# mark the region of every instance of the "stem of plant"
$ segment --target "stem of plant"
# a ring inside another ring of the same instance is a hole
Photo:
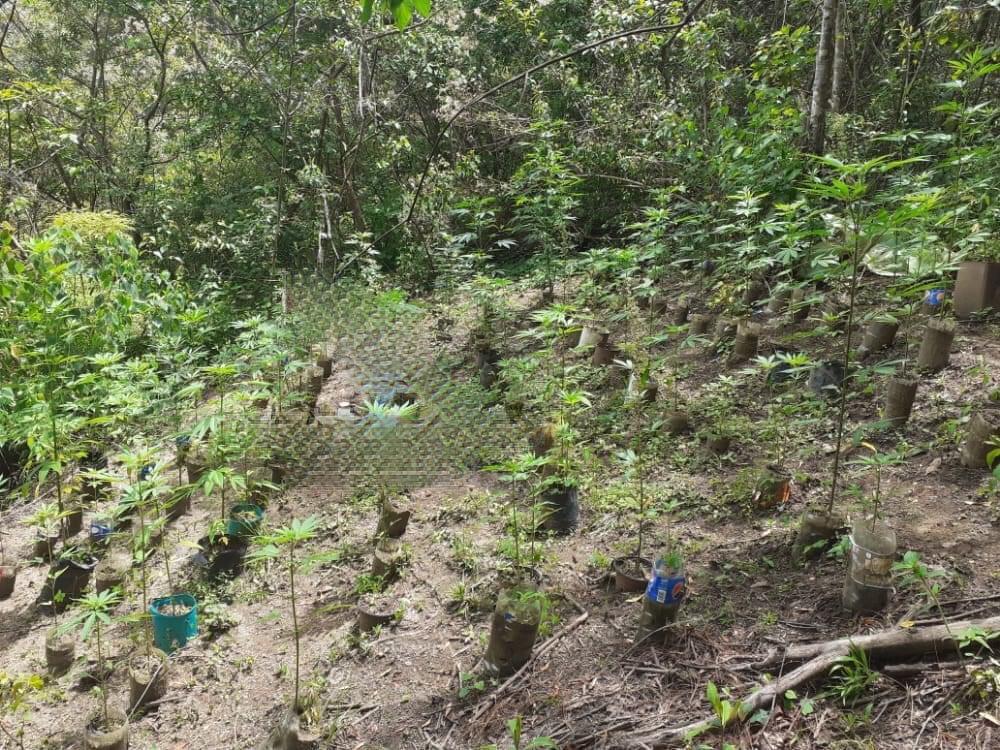
[[[299,629],[297,616],[295,586],[295,577],[294,573],[295,569],[294,552],[295,547],[294,542],[289,549],[289,567],[291,606],[293,624],[293,635],[295,643],[295,678],[293,711],[297,711],[299,707],[300,663],[300,652]]]
[[[101,633],[101,625],[99,619],[95,625],[97,646],[98,668],[100,673],[101,691],[103,710],[104,726],[108,729],[109,721],[107,693],[106,676],[104,666]]]
[[[834,458],[833,475],[830,495],[827,507],[827,516],[832,514],[837,495],[841,452],[846,414],[848,369],[849,369],[853,327],[858,279],[858,271],[860,251],[860,241],[858,221],[853,202],[849,211],[851,216],[854,233],[854,246],[852,258],[852,276],[843,362],[844,362],[844,381],[840,385],[840,399],[837,430],[836,450]]]

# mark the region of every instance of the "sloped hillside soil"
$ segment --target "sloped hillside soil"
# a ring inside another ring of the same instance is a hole
[[[311,415],[286,416],[281,427],[296,460],[288,488],[268,508],[269,523],[316,515],[321,533],[303,551],[310,561],[297,583],[304,688],[315,748],[475,748],[492,741],[510,748],[505,721],[520,715],[525,739],[548,736],[558,748],[645,747],[659,730],[712,715],[704,693],[709,680],[733,698],[746,694],[765,677],[752,664],[776,647],[939,619],[918,588],[899,584],[886,611],[856,618],[840,606],[845,567],[841,551],[800,565],[789,556],[797,518],[806,504],[827,497],[836,405],[809,392],[804,379],[768,384],[760,371],[726,364],[727,353],[699,343],[682,347],[683,329],[659,345],[665,360],[659,375],[676,372],[679,398],[695,409],[723,380],[736,428],[730,452],[715,456],[695,431],[652,440],[645,549],[654,557],[673,539],[686,558],[689,595],[665,647],[633,647],[642,595],[614,593],[608,582],[608,560],[634,548],[636,492],[611,456],[623,443],[623,421],[603,417],[619,408],[624,384],[618,376],[586,364],[586,355],[567,351],[568,361],[581,364],[592,403],[581,424],[593,456],[583,477],[581,528],[569,537],[518,541],[521,554],[533,552],[549,602],[532,663],[509,683],[483,675],[481,667],[500,570],[514,558],[509,485],[482,467],[527,448],[528,423],[511,422],[497,394],[479,388],[469,340],[473,312],[459,305],[435,316],[390,298],[380,312],[330,332],[334,368]],[[281,719],[290,694],[294,642],[285,569],[279,564],[253,565],[229,584],[205,584],[186,540],[197,539],[216,512],[214,504],[197,497],[192,512],[175,522],[150,564],[153,591],[163,590],[162,557],[166,553],[202,601],[202,636],[171,657],[169,692],[153,712],[132,718],[132,748],[255,748]],[[882,474],[883,514],[897,531],[899,551],[914,550],[942,575],[941,609],[950,619],[1000,614],[996,590],[1000,542],[985,487],[986,473],[961,467],[957,450],[969,412],[999,386],[1000,347],[995,322],[961,326],[949,368],[921,380],[914,417],[902,431],[866,430],[864,440],[904,458]],[[942,668],[885,669],[859,697],[848,701],[822,684],[800,690],[744,726],[694,740],[715,748],[725,742],[744,747],[991,747],[998,735],[996,693],[968,678],[969,661]],[[68,675],[50,680],[23,720],[26,748],[79,747],[83,715],[98,707],[86,659],[79,659]],[[393,620],[372,633],[355,632],[355,604],[369,584],[381,486],[413,512],[404,537],[399,578],[385,590]],[[45,631],[52,621],[34,606],[44,575],[41,565],[22,569],[14,597],[0,604],[4,670],[42,672]],[[818,361],[836,357],[841,338],[809,335],[816,325],[763,316],[762,354],[793,345]],[[780,459],[794,477],[789,498],[772,510],[753,509],[753,471],[760,462]],[[529,329],[535,294],[510,295],[512,313],[502,355],[522,357],[536,346],[514,332]],[[867,449],[856,447],[846,454],[841,506],[857,515],[874,478],[855,462]],[[851,392],[848,434],[877,420],[883,375]],[[136,643],[119,624],[104,644],[118,666],[109,685],[112,702],[122,704],[128,689],[121,665]],[[367,403],[420,405],[414,419],[397,423],[373,420]],[[618,342],[641,334],[643,317],[611,325]],[[7,546],[28,557],[29,532],[12,523]],[[522,499],[521,524],[531,516]]]

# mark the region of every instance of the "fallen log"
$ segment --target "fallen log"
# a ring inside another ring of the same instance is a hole
[[[868,653],[872,660],[897,661],[941,650],[953,655],[958,645],[953,638],[972,627],[995,631],[1000,630],[1000,616],[979,620],[960,620],[928,627],[901,628],[867,635],[854,636],[818,643],[792,644],[785,648],[772,651],[766,659],[754,665],[759,670],[784,664],[802,662],[829,652],[846,653],[852,645]]]
[[[812,644],[795,644],[780,652],[774,653],[758,665],[763,667],[792,663],[804,662],[791,671],[764,685],[741,702],[734,721],[743,721],[760,709],[768,708],[780,700],[787,690],[794,690],[828,673],[833,666],[853,648],[864,651],[872,661],[895,661],[936,653],[952,654],[960,647],[957,639],[963,632],[973,627],[989,631],[1000,630],[1000,616],[981,620],[966,620],[924,628],[900,629]],[[634,746],[667,747],[687,743],[689,739],[720,727],[719,719],[712,717],[688,724],[628,738]]]

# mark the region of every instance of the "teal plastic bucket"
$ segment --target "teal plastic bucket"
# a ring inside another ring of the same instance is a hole
[[[198,632],[197,617],[197,603],[195,598],[188,594],[180,594],[172,596],[157,598],[150,605],[155,646],[168,654],[186,645],[189,640],[197,636]],[[176,615],[163,612],[171,605],[178,605],[189,609],[185,614]]]
[[[226,535],[231,538],[243,539],[256,535],[265,515],[264,509],[257,505],[248,503],[242,503],[233,506],[230,512],[230,517],[227,522]],[[243,516],[249,516],[253,519],[249,520]]]

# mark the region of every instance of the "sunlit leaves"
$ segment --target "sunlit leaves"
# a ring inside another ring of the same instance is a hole
[[[427,18],[431,12],[431,0],[361,0],[361,23],[367,23],[372,17],[375,11],[391,14],[396,25],[400,29],[406,29],[412,21],[414,14]]]

